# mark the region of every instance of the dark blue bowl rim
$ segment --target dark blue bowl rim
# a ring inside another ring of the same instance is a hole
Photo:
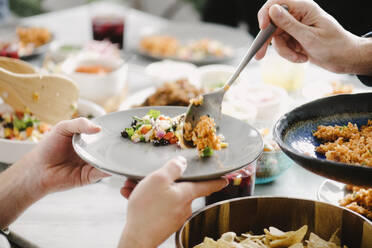
[[[285,114],[278,120],[274,126],[274,134],[273,132],[274,139],[282,150],[289,156],[292,155],[299,157],[305,160],[310,161],[317,163],[320,163],[326,166],[333,166],[343,168],[347,168],[360,171],[371,172],[372,168],[359,165],[350,164],[322,159],[309,156],[303,153],[300,153],[284,142],[283,138],[282,140],[283,135],[280,131],[280,126],[286,126],[283,129],[283,133],[287,130],[289,126],[284,124],[287,119],[287,117],[293,113],[298,111],[303,108],[313,105],[315,103],[319,103],[327,101],[331,99],[343,98],[351,95],[344,94],[332,96],[319,99],[309,102],[295,108],[291,111]],[[370,95],[372,99],[372,93],[361,93],[357,94],[352,94],[352,96],[356,98],[361,95]],[[332,114],[328,115],[332,117]]]

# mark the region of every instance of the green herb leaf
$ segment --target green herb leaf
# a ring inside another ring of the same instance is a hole
[[[208,157],[212,156],[214,151],[210,147],[206,147],[203,151],[202,153],[202,157]]]
[[[26,124],[23,120],[15,119],[14,118],[13,123],[14,127],[18,129],[20,131],[22,131],[26,129]]]
[[[125,130],[127,133],[130,139],[132,137],[134,133],[134,129],[132,128],[126,128]]]
[[[160,116],[161,112],[160,111],[151,109],[147,114],[148,115],[154,118],[155,119],[156,119]]]
[[[140,139],[141,142],[145,142],[145,137],[143,136],[141,136]]]

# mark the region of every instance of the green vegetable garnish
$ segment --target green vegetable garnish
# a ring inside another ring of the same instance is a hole
[[[161,112],[156,110],[151,109],[147,114],[148,115],[154,118],[155,119],[156,119],[160,116]]]
[[[126,128],[125,130],[127,133],[130,139],[134,134],[134,129],[132,128]]]
[[[60,47],[60,50],[63,51],[69,52],[74,51],[78,51],[82,49],[81,46],[75,45],[64,45]]]
[[[141,142],[145,142],[145,137],[143,136],[141,136],[140,139]]]
[[[222,88],[225,84],[225,82],[222,82],[214,84],[212,88],[216,89],[217,88]]]
[[[39,122],[38,120],[30,117],[31,116],[25,115],[23,119],[20,119],[16,118],[13,120],[13,124],[15,128],[16,128],[20,131],[22,131],[29,127],[33,127],[35,124]]]
[[[203,151],[202,153],[202,157],[208,157],[212,156],[214,151],[210,147],[206,147]]]
[[[143,122],[143,120],[135,116],[133,116],[132,119],[137,121],[138,122]]]

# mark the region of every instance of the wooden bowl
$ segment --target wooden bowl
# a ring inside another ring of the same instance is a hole
[[[224,233],[230,231],[236,232],[238,235],[252,230],[256,234],[262,234],[264,229],[273,226],[284,231],[296,230],[307,224],[309,229],[306,238],[313,232],[322,238],[328,240],[338,227],[340,229],[339,236],[344,244],[351,248],[372,248],[372,223],[365,218],[347,209],[333,205],[317,201],[300,199],[279,197],[246,197],[220,202],[209,206],[195,213],[182,227],[176,234],[176,248],[190,248],[202,242],[205,236],[210,237],[216,240]]]

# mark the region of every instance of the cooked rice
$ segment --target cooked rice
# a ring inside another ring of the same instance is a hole
[[[317,152],[325,155],[328,160],[352,164],[363,165],[372,167],[372,122],[370,119],[368,123],[359,130],[357,125],[349,122],[347,126],[319,126],[314,135],[316,137],[325,143],[316,148]],[[352,193],[346,195],[339,203],[340,205],[367,217],[367,218],[372,219],[372,188],[363,188],[352,186],[348,186],[348,190],[352,190]]]
[[[348,186],[348,189],[352,190],[352,193],[348,194],[342,199],[339,202],[340,205],[358,213],[372,220],[372,188],[362,188],[354,186]]]
[[[203,104],[203,97],[204,96],[200,95],[199,96],[190,100],[190,104],[192,104],[196,106],[199,106]]]
[[[188,141],[192,141],[196,146],[200,155],[204,149],[208,147],[214,150],[220,150],[222,142],[221,141],[221,137],[216,135],[216,131],[215,124],[213,119],[207,116],[202,116],[197,124],[193,130],[190,123],[185,123],[184,128],[184,139]]]
[[[372,122],[370,119],[368,123],[359,130],[356,124],[347,123],[349,124],[346,126],[319,126],[317,130],[313,135],[325,143],[316,148],[317,152],[325,155],[326,159],[339,162],[368,166],[372,167]]]
[[[176,38],[170,36],[164,35],[154,35],[152,36],[145,37],[141,40],[140,45],[141,49],[155,56],[174,56],[176,55],[180,45],[179,42]]]

